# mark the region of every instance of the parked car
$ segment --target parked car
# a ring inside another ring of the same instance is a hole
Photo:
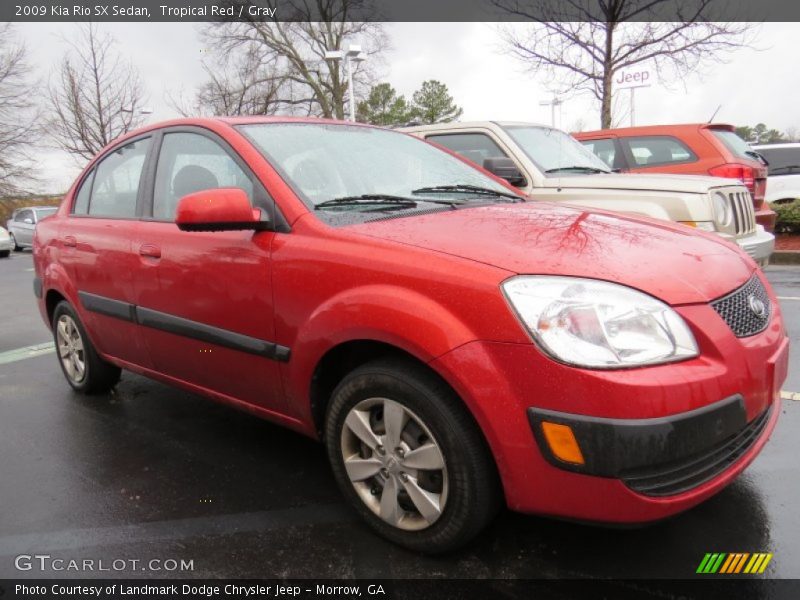
[[[171,121],[124,135],[91,161],[66,196],[55,217],[41,221],[34,235],[35,292],[42,317],[53,330],[59,363],[70,386],[82,393],[101,393],[116,385],[122,368],[211,397],[323,441],[341,492],[375,531],[404,546],[426,552],[442,552],[463,544],[486,526],[502,501],[516,511],[614,523],[639,523],[661,519],[695,506],[732,482],[764,447],[780,413],[780,390],[787,373],[788,342],[779,304],[762,272],[746,254],[716,236],[673,224],[578,207],[526,201],[511,187],[462,159],[409,135],[363,125],[311,119],[244,117]]]
[[[643,173],[667,173],[715,176],[734,179],[744,183],[751,195],[756,214],[756,221],[768,231],[774,231],[776,215],[765,202],[768,168],[765,160],[736,134],[733,125],[701,123],[695,124],[649,126],[622,128],[574,133],[575,137],[613,168],[624,172]]]
[[[11,218],[7,222],[7,226],[15,251],[19,251],[27,247],[31,247],[33,242],[33,234],[38,222],[56,212],[59,207],[28,207],[15,210]]]
[[[779,143],[781,144],[754,145],[753,149],[765,157],[769,164],[769,171],[768,184],[765,199],[768,203],[787,201],[800,198],[800,143]]]
[[[623,175],[611,173],[610,168],[566,133],[548,126],[529,123],[469,122],[410,127],[403,130],[445,147],[507,180],[533,199],[562,202],[673,221],[715,233],[741,247],[762,266],[766,265],[774,249],[774,236],[756,224],[753,207],[747,191],[741,184],[710,177],[692,177],[657,174],[639,175]]]
[[[14,246],[13,242],[10,237],[8,231],[4,228],[0,226],[0,258],[4,258],[9,257],[10,253]]]

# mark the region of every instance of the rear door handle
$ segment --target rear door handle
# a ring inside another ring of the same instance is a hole
[[[139,253],[141,256],[153,258],[161,258],[161,252],[160,248],[152,244],[142,244],[139,249]]]
[[[65,236],[63,239],[63,246],[68,247],[75,247],[77,246],[77,242],[75,237],[71,236]]]

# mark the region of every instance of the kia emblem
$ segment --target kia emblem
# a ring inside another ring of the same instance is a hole
[[[748,298],[748,303],[749,307],[752,312],[756,317],[763,318],[766,314],[766,307],[763,301],[758,298],[754,295],[750,295]]]

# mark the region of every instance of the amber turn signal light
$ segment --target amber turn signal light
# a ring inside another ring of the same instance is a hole
[[[554,456],[562,461],[574,464],[585,464],[583,456],[571,428],[567,425],[559,424],[543,421],[541,425],[545,438]]]

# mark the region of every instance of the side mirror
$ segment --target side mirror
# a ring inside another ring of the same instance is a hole
[[[271,229],[271,225],[268,220],[263,220],[260,209],[253,209],[245,192],[238,188],[218,188],[200,191],[182,197],[178,203],[175,221],[179,229],[183,231],[219,231],[252,230],[258,231]]]
[[[23,223],[28,224],[34,224],[33,219],[29,218],[25,218],[23,221]]]
[[[514,163],[512,159],[505,157],[494,157],[484,159],[483,164],[483,168],[495,175],[505,180],[512,185],[516,187],[522,187],[526,185],[526,180],[524,176]]]

